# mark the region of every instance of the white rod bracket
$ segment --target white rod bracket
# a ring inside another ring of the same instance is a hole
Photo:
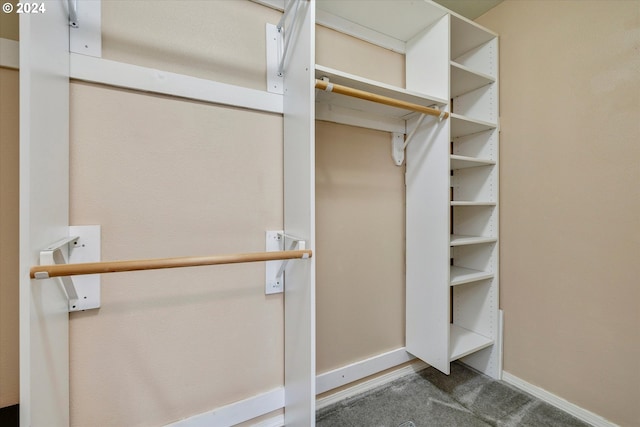
[[[70,237],[64,238],[52,244],[40,252],[40,265],[93,262],[100,261],[100,226],[69,226]],[[69,312],[86,310],[100,307],[100,274],[83,276],[58,278],[61,286],[67,297]],[[50,278],[46,272],[36,273],[36,279],[45,279]]]
[[[265,272],[265,295],[274,294],[283,292],[285,283],[285,270],[290,260],[278,260],[276,261],[267,261]],[[306,249],[306,242],[304,239],[286,234],[281,230],[275,231],[266,231],[266,241],[265,250],[268,252],[272,251],[295,250],[302,250]],[[287,248],[287,241],[291,242]]]
[[[302,2],[301,0],[290,0],[285,9],[283,18],[277,27],[278,32],[282,34],[284,42],[283,50],[280,52],[279,63],[277,71],[277,75],[283,77],[284,75],[284,70],[286,66],[286,56],[290,46],[292,39],[296,37],[295,32],[298,19],[300,6]],[[286,25],[285,20],[287,15],[294,6],[295,10],[291,19],[290,25]]]
[[[291,5],[294,0],[289,0],[285,6],[284,9],[283,14],[281,18],[276,27],[277,27],[278,32],[281,32],[284,26],[284,24],[288,15],[288,14],[291,10]]]
[[[77,10],[77,0],[68,0],[69,18],[69,26],[73,28],[77,28],[79,27],[78,23]]]
[[[284,289],[284,277],[276,278],[282,261],[269,261],[265,263],[265,294],[267,295],[271,294],[282,293]],[[281,251],[284,247],[284,240],[282,237],[283,230],[278,231],[266,231],[266,242],[265,249],[267,252],[274,251]]]
[[[288,246],[290,247],[284,250],[302,250],[306,249],[306,243],[303,239],[283,233],[280,234],[282,241],[284,246],[287,239],[291,240],[291,244]],[[281,261],[281,265],[277,273],[276,278],[277,279],[283,278],[284,273],[287,266],[290,260],[286,259]],[[308,256],[304,256],[303,258],[308,258]]]
[[[69,236],[71,237],[64,238],[50,245],[40,252],[40,265],[66,264],[68,260],[71,245],[75,244],[79,238],[78,236]],[[70,277],[61,277],[59,283],[67,298],[69,311],[71,311],[71,307],[77,304],[78,294],[73,281]],[[48,273],[44,272],[36,273],[36,279],[44,279],[49,278]]]
[[[101,4],[101,0],[84,0],[80,2],[73,0],[76,6],[69,5],[70,11],[74,11],[76,25],[74,26],[70,23],[73,28],[69,35],[69,48],[70,52],[99,58],[102,56],[102,31]],[[82,26],[77,25],[78,21],[82,21]],[[70,12],[70,17],[72,16],[72,12]]]
[[[404,140],[405,133],[393,132],[391,134],[391,141],[392,157],[394,161],[397,166],[401,166],[404,161],[405,156],[404,145],[405,141]]]

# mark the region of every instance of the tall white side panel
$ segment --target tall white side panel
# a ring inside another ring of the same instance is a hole
[[[315,40],[315,1],[300,1],[295,28],[289,29],[289,36],[293,35],[286,58],[284,75],[284,232],[305,239],[314,256],[310,260],[290,262],[286,272],[285,299],[285,425],[290,426],[315,426],[315,191],[315,93],[314,84]]]
[[[412,354],[443,372],[449,374],[449,329],[450,319],[449,300],[449,224],[450,220],[449,169],[449,120],[440,121],[430,116],[423,123],[406,149],[406,349]],[[407,42],[406,65],[406,85],[409,89],[449,100],[449,16],[448,14]]]
[[[449,332],[450,316],[449,303],[450,299],[449,286],[449,224],[450,220],[449,179],[449,128],[447,119],[439,122],[437,118],[431,117],[425,120],[407,148],[406,159],[406,349],[412,354],[445,373],[449,374]]]
[[[34,14],[21,14],[20,19],[20,420],[21,426],[43,426],[52,427],[69,425],[68,304],[61,288],[56,279],[36,281],[29,278],[29,267],[39,264],[39,250],[68,235],[68,194],[69,52],[69,34],[68,17],[62,1],[46,1],[46,13]]]
[[[406,87],[410,90],[445,99],[449,99],[449,15],[445,15],[435,23],[407,42],[406,61]]]

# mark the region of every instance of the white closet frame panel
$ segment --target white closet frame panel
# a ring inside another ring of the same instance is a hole
[[[62,2],[47,2],[46,14],[20,14],[20,239],[19,282],[20,290],[20,426],[67,426],[69,422],[69,376],[68,301],[58,279],[30,280],[29,267],[39,264],[40,251],[57,241],[68,236],[69,164],[69,36],[68,15]]]
[[[289,36],[294,35],[284,72],[284,232],[307,241],[307,249],[315,250],[315,90],[314,86],[315,34],[315,0],[301,2],[295,28],[288,28]],[[285,319],[285,426],[315,426],[315,358],[315,256],[304,263],[291,263],[286,272],[286,284],[284,292]]]
[[[450,321],[449,304],[450,297],[449,286],[449,240],[450,205],[449,200],[449,134],[447,121],[438,122],[438,117],[426,118],[406,151],[406,343],[406,347],[408,351],[446,374],[450,373],[449,354],[449,325]]]

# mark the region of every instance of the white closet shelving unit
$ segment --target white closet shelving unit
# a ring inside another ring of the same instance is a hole
[[[406,350],[444,373],[450,373],[450,363],[458,359],[480,371],[497,378],[501,376],[501,318],[498,303],[498,44],[497,35],[431,1],[399,0],[378,0],[364,3],[357,0],[303,0],[287,2],[300,15],[289,30],[296,38],[284,68],[285,171],[285,200],[308,203],[308,209],[285,205],[285,229],[311,240],[311,249],[315,249],[315,192],[314,172],[315,120],[319,119],[414,136],[405,151],[406,173]],[[315,63],[315,23],[406,55],[406,88],[396,87]],[[326,79],[333,83],[450,112],[448,119],[425,115],[422,121],[416,112],[315,89],[315,79]],[[308,345],[314,354],[314,271],[310,271],[309,292],[304,294],[304,279],[297,290],[286,290],[287,313],[307,311],[304,328],[309,334],[286,335],[287,346]],[[304,399],[286,385],[286,422],[298,423],[305,406]],[[301,366],[301,362],[285,359],[288,384],[307,375],[312,389],[314,384],[314,364]],[[292,221],[307,224],[302,228],[291,226]]]
[[[489,375],[499,378],[501,374],[501,318],[498,306],[498,85],[498,40],[496,35],[453,14],[450,18],[450,95],[452,115],[450,136],[451,200],[450,274],[451,300],[450,360],[461,358],[464,362]]]

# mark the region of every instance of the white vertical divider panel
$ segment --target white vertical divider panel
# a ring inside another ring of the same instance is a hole
[[[48,1],[45,14],[20,14],[20,280],[20,426],[67,426],[69,422],[68,302],[57,279],[32,281],[29,276],[30,266],[39,264],[39,250],[68,235],[69,184],[68,180],[69,70],[69,36],[68,15],[64,6],[66,2]]]
[[[315,425],[315,215],[315,95],[314,83],[315,45],[315,0],[300,2],[295,28],[287,28],[288,36],[292,36],[284,71],[284,232],[305,239],[309,249],[314,250],[314,256],[306,261],[291,262],[286,272],[285,301],[285,425],[290,426],[301,426],[306,427]]]
[[[449,354],[449,328],[450,320],[449,265],[450,253],[449,249],[450,197],[449,191],[450,167],[450,120],[431,117],[424,121],[406,150],[406,335],[406,350],[446,374],[450,373]],[[406,81],[407,89],[436,95],[449,100],[449,15],[447,14],[407,43],[406,65],[407,73]]]
[[[449,200],[449,126],[447,120],[440,121],[433,116],[424,121],[406,152],[406,350],[446,374],[450,373],[449,356],[449,326],[450,320],[449,299],[449,223],[450,219]]]

